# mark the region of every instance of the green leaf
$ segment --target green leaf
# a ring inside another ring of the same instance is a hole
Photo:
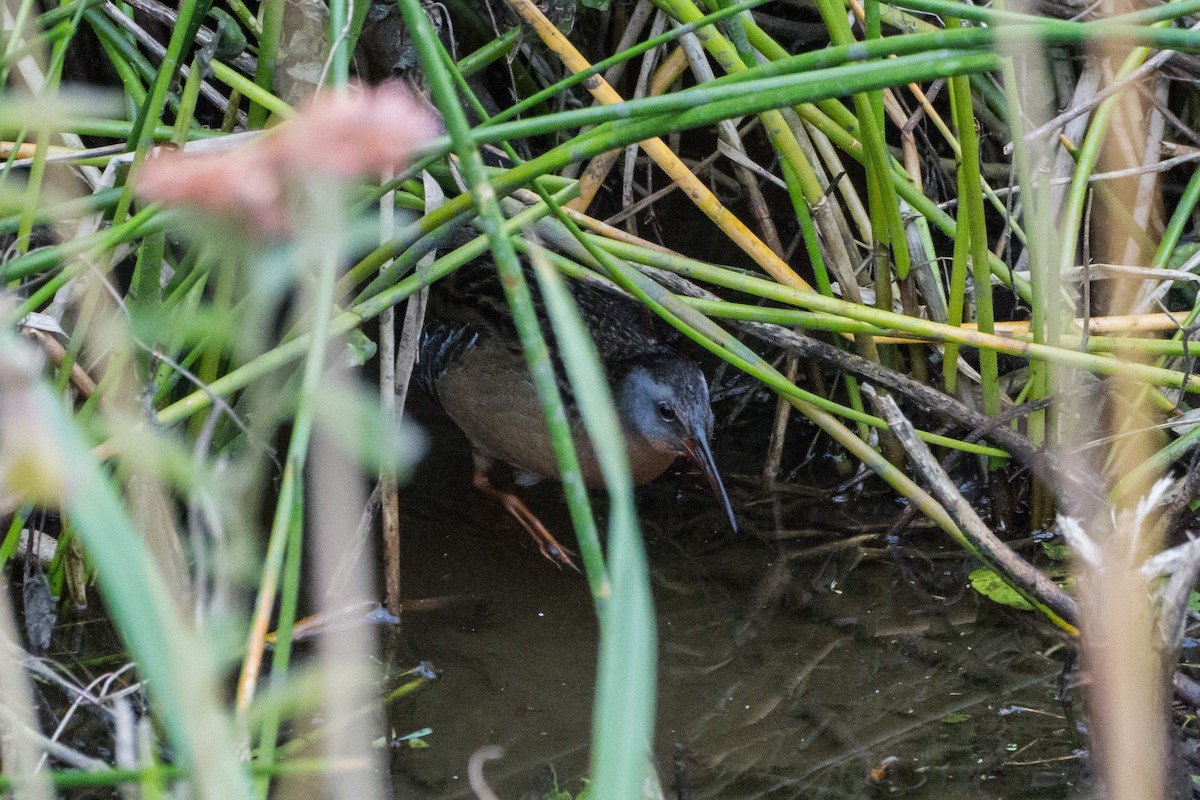
[[[1200,249],[1200,242],[1185,241],[1177,246],[1170,254],[1166,266],[1170,269],[1178,270],[1183,268],[1186,264]],[[1173,297],[1186,304],[1194,304],[1197,296],[1196,287],[1193,283],[1185,281],[1178,281],[1173,286],[1171,290]],[[1195,267],[1191,271],[1196,272]]]
[[[969,577],[972,586],[976,591],[994,602],[1022,610],[1032,610],[1033,606],[1004,581],[996,572],[990,569],[981,568],[973,571]]]
[[[206,18],[214,23],[216,37],[214,47],[214,54],[218,59],[227,60],[231,59],[242,53],[248,46],[247,38],[236,20],[228,13],[218,8],[211,8]]]
[[[1168,268],[1177,270],[1182,268],[1197,252],[1200,252],[1200,242],[1186,242],[1180,244],[1172,251],[1167,264]]]
[[[1046,541],[1042,541],[1041,545],[1046,555],[1053,560],[1058,561],[1064,561],[1069,557],[1070,553],[1069,546],[1062,542]]]

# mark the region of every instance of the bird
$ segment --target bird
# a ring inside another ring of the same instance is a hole
[[[505,464],[512,469],[512,483],[521,488],[558,475],[557,461],[539,400],[494,263],[485,257],[460,268],[431,288],[414,374],[418,386],[441,407],[469,441],[475,469],[473,487],[500,505],[536,543],[542,555],[556,564],[575,567],[569,553],[512,490],[501,486],[497,476]],[[571,293],[596,346],[620,422],[634,482],[638,486],[657,478],[682,456],[696,463],[725,512],[731,529],[736,533],[737,521],[712,453],[713,417],[707,380],[698,364],[654,336],[646,309],[634,300],[586,281],[570,281]],[[592,488],[603,487],[603,479],[559,358],[551,344],[550,349],[585,484]],[[547,342],[553,342],[544,307],[535,300],[538,319]]]

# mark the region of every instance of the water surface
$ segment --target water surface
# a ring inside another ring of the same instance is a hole
[[[964,585],[971,566],[934,531],[914,530],[890,547],[884,535],[901,509],[891,497],[804,491],[763,498],[748,480],[735,480],[746,534],[734,539],[721,529],[720,511],[695,478],[667,476],[639,492],[657,611],[660,659],[656,765],[666,791],[690,798],[822,798],[878,796],[1048,798],[1073,796],[1082,771],[1074,698],[1058,699],[1065,651],[1053,630],[1032,617],[982,601]],[[465,765],[476,748],[499,743],[508,755],[486,767],[487,778],[502,798],[539,797],[552,780],[574,793],[586,775],[597,635],[594,613],[583,576],[551,566],[494,507],[470,493],[467,452],[433,421],[437,456],[408,491],[405,544],[405,597],[461,596],[459,605],[405,616],[405,640],[413,655],[438,668],[441,680],[392,709],[390,724],[398,732],[430,727],[425,749],[400,751],[392,761],[397,798],[470,798]],[[566,543],[572,541],[556,484],[544,484],[525,494],[531,506]]]

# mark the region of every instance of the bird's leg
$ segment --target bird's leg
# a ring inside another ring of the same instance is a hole
[[[561,546],[537,516],[530,511],[520,498],[511,492],[502,490],[493,485],[488,471],[485,467],[477,466],[473,478],[473,487],[482,494],[497,502],[521,527],[534,541],[542,555],[550,561],[559,565],[565,565],[578,570],[568,551]]]

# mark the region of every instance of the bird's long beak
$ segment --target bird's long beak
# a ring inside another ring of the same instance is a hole
[[[731,504],[717,468],[707,437],[704,432],[699,432],[696,436],[682,440],[689,458],[699,466],[708,482],[712,492],[720,501],[726,513],[732,532],[737,534],[737,522]]]

